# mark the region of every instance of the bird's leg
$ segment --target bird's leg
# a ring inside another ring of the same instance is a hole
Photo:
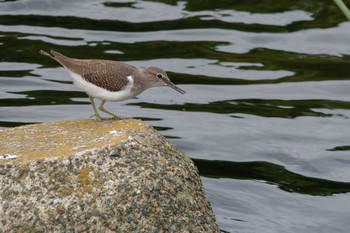
[[[97,119],[98,120],[100,121],[104,119],[99,115],[97,110],[95,104],[93,97],[89,96],[89,99],[93,107],[93,109],[95,113],[95,114],[90,117],[95,116]]]
[[[99,107],[99,111],[100,109],[101,111],[106,113],[112,116],[116,119],[122,119],[123,117],[118,116],[110,112],[104,108],[104,104],[107,102],[104,100],[103,100],[100,105]]]

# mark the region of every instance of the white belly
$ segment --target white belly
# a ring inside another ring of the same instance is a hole
[[[129,80],[128,85],[124,87],[121,91],[116,92],[112,92],[97,86],[93,84],[88,82],[80,76],[80,75],[68,70],[72,78],[75,85],[83,90],[90,96],[97,98],[101,100],[112,101],[120,101],[124,100],[129,99],[135,96],[131,91],[132,85],[133,87],[134,80],[132,76],[127,76],[128,82]]]

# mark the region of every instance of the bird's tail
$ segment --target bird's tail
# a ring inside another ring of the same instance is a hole
[[[39,53],[43,55],[47,56],[59,62],[60,62],[61,58],[67,58],[67,57],[60,53],[53,50],[50,50],[50,52],[45,52],[47,51],[40,50]]]

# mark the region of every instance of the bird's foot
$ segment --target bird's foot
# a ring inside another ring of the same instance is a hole
[[[121,116],[113,115],[113,117],[107,119],[114,120],[124,120],[131,119],[131,117],[125,117]]]
[[[101,117],[96,115],[97,114],[94,114],[90,116],[90,119],[94,117],[96,117],[96,120],[101,121],[102,121]]]
[[[102,117],[99,115],[94,114],[89,117],[91,118],[96,117],[96,120],[100,121],[107,120],[117,120],[130,119],[130,117],[124,117],[115,115],[112,117]]]
[[[112,117],[112,119],[118,120],[122,120],[133,119],[130,117],[117,116],[113,116],[115,117]]]

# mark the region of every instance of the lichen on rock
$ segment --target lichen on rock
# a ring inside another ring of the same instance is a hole
[[[92,120],[65,121],[24,126],[0,131],[0,155],[4,154],[17,155],[14,159],[0,160],[0,232],[169,232],[219,232],[211,207],[204,190],[196,168],[190,158],[182,153],[150,126],[141,120],[128,120],[99,122]]]

